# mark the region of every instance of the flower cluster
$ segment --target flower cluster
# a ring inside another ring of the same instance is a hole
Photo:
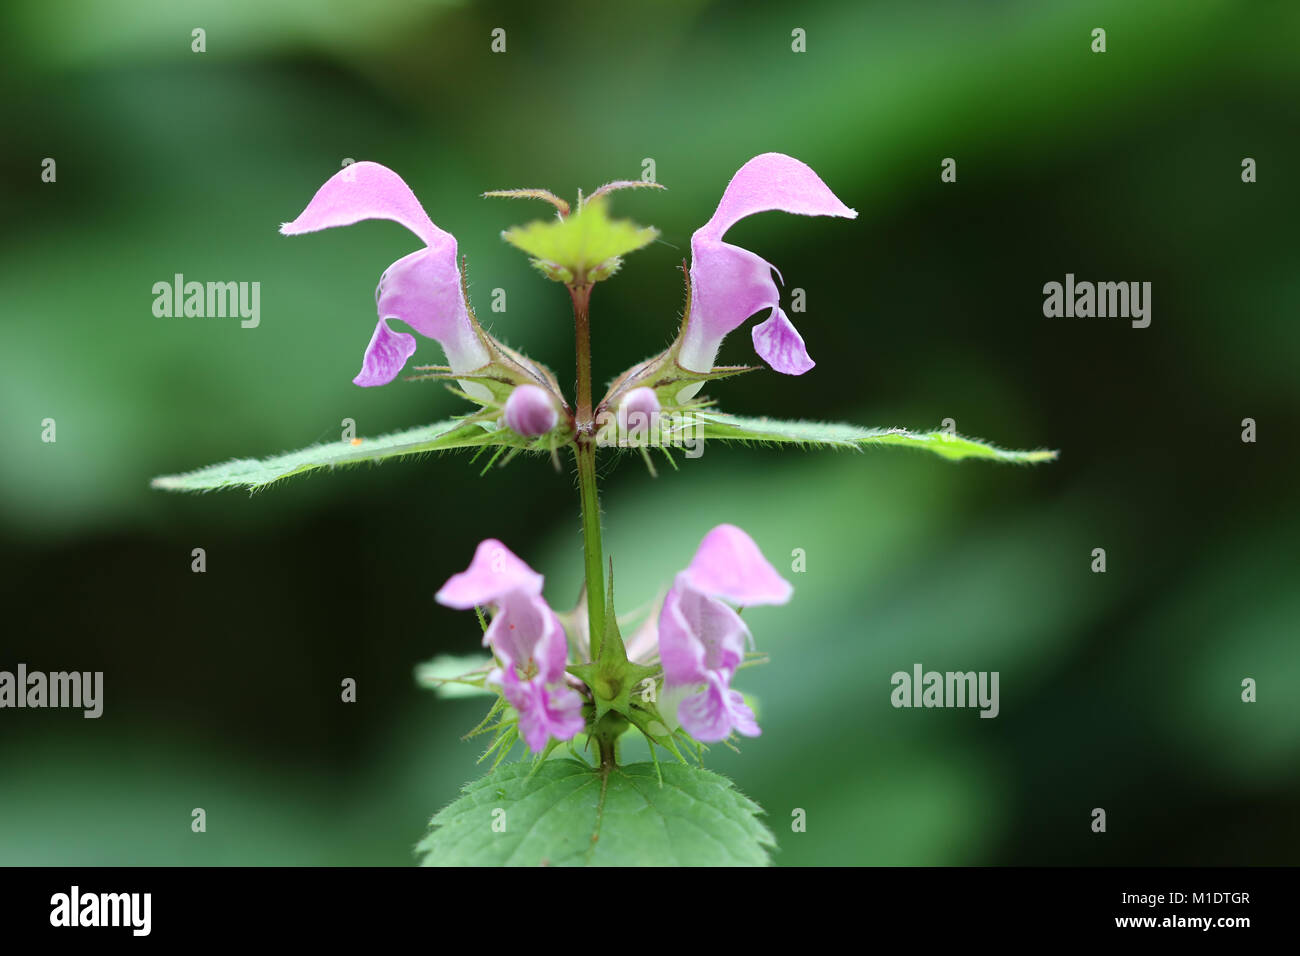
[[[689,565],[677,575],[652,626],[643,630],[651,641],[637,641],[636,660],[661,660],[659,712],[667,728],[679,726],[701,743],[726,739],[734,731],[753,737],[760,733],[752,711],[730,683],[754,638],[738,614],[724,600],[742,606],[787,603],[793,589],[763,556],[751,537],[734,525],[718,525],[706,535]],[[566,683],[566,664],[592,663],[582,658],[589,649],[582,627],[569,636],[541,594],[544,579],[495,538],[481,541],[468,569],[452,576],[437,594],[436,601],[454,609],[489,608],[492,618],[484,633],[483,644],[491,649],[496,663],[485,682],[500,687],[518,715],[519,734],[532,752],[542,752],[550,739],[569,741],[587,726],[582,714],[584,695],[590,704],[591,688],[569,676],[583,696]]]
[[[544,189],[505,190],[484,195],[548,202],[556,216],[509,230],[502,237],[526,253],[543,276],[566,285],[574,303],[579,392],[571,406],[547,367],[505,346],[479,325],[467,297],[455,238],[435,225],[404,181],[394,172],[372,161],[351,164],[326,181],[299,216],[280,230],[291,236],[377,218],[398,222],[424,244],[383,271],[376,292],[377,321],[354,383],[365,388],[389,383],[404,370],[418,347],[414,336],[389,325],[395,320],[441,345],[447,365],[419,367],[458,384],[460,394],[480,407],[465,418],[488,432],[482,444],[556,452],[567,445],[575,456],[583,504],[587,607],[561,619],[542,596],[544,578],[494,538],[480,543],[467,570],[452,576],[435,596],[444,606],[488,612],[483,641],[494,659],[475,683],[497,690],[514,715],[504,719],[535,754],[585,733],[600,743],[603,764],[608,763],[615,739],[631,725],[675,753],[678,734],[702,744],[760,733],[753,711],[732,683],[754,641],[739,609],[788,602],[793,591],[742,529],[725,523],[712,529],[628,646],[621,641],[610,588],[606,598],[594,460],[607,429],[648,430],[661,412],[673,415],[702,406],[698,393],[707,381],[749,369],[714,366],[723,339],[757,313],[767,314],[752,330],[753,349],[773,370],[796,376],[814,368],[802,337],[782,307],[776,269],[765,258],[723,240],[740,219],[771,210],[809,216],[855,217],[808,165],[780,153],[765,153],[744,164],[728,183],[712,217],[692,235],[686,309],[671,347],[618,376],[602,400],[594,401],[590,390],[589,307],[592,286],[617,274],[626,255],[653,241],[658,231],[607,216],[612,192],[655,184],[620,181],[607,184],[572,205]]]
[[[297,235],[376,218],[399,222],[425,243],[425,247],[396,261],[382,274],[376,293],[378,320],[354,383],[366,387],[391,383],[416,351],[415,337],[388,326],[396,319],[443,347],[448,369],[469,399],[503,412],[503,424],[527,439],[549,433],[572,414],[548,370],[502,345],[479,325],[466,299],[455,238],[435,225],[405,182],[394,171],[374,162],[357,162],[331,176],[296,219],[281,226],[283,235]],[[723,339],[752,316],[766,310],[769,316],[752,330],[753,349],[774,371],[801,376],[815,366],[801,335],[782,308],[773,265],[755,253],[723,241],[724,234],[741,219],[769,210],[802,215],[853,218],[858,214],[841,202],[809,166],[785,154],[766,152],[743,164],[728,184],[712,217],[691,236],[690,302],[675,344],[657,361],[646,362],[620,379],[606,403],[623,417],[630,401],[637,410],[659,411],[660,399],[651,379],[668,363],[677,387],[664,395],[676,406],[691,400],[709,377]],[[587,280],[604,278],[616,271],[622,254],[654,239],[655,230],[639,229],[625,237],[603,218],[604,200],[611,190],[646,184],[617,181],[599,189],[575,212],[546,190],[501,191],[489,194],[544,199],[557,205],[560,221],[506,233],[549,275],[573,276],[573,270],[539,254],[547,249],[545,229],[554,229],[553,246],[568,250],[583,214],[596,221],[581,234],[583,249],[592,246],[591,234],[609,225],[608,248],[590,260],[580,260]],[[525,392],[511,404],[516,389]],[[634,399],[628,392],[644,388]]]

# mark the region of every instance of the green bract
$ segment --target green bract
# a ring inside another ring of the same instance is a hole
[[[639,226],[627,220],[609,219],[606,199],[601,195],[580,203],[577,212],[566,215],[562,212],[553,219],[514,227],[502,233],[503,238],[532,257],[533,264],[549,278],[558,281],[581,284],[605,279],[618,270],[622,257],[653,242],[659,236],[656,228]]]

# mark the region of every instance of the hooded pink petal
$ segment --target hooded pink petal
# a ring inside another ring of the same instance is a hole
[[[706,594],[728,600],[738,605],[784,604],[791,598],[793,588],[764,557],[753,539],[741,529],[731,524],[723,524],[715,527],[706,534],[685,573],[693,587]]]
[[[379,320],[354,383],[363,386],[387,385],[399,373],[415,350],[415,340],[408,334],[391,331],[387,319],[398,318],[422,334],[441,343],[452,371],[465,373],[485,365],[490,359],[474,328],[468,312],[457,262],[456,239],[433,224],[408,186],[396,173],[377,163],[363,162],[347,166],[326,181],[296,220],[281,225],[282,234],[296,235],[373,219],[387,219],[403,225],[425,242],[425,247],[395,262],[382,276],[376,294]],[[474,382],[462,383],[472,395]]]
[[[728,229],[741,219],[765,211],[778,211],[809,216],[833,216],[856,219],[857,212],[842,203],[808,165],[785,154],[771,152],[756,156],[743,165],[728,184],[713,216],[696,234],[719,240]]]
[[[738,220],[760,212],[778,210],[801,215],[818,215],[856,218],[856,212],[842,203],[809,166],[785,154],[767,153],[752,158],[732,177],[712,218],[692,236],[691,305],[679,360],[687,370],[709,372],[723,337],[756,312],[769,309],[776,324],[769,324],[754,343],[759,353],[775,370],[790,374],[802,374],[813,366],[801,339],[787,318],[776,319],[780,295],[771,277],[771,267],[757,255],[723,242],[722,237]],[[680,399],[689,398],[697,388],[685,390]]]
[[[348,165],[335,174],[320,188],[304,210],[294,221],[282,224],[280,230],[283,235],[297,235],[334,227],[350,225],[367,219],[386,219],[399,223],[418,236],[429,247],[450,243],[454,259],[455,239],[432,222],[411,190],[398,174],[378,163],[365,161]]]
[[[496,539],[486,539],[479,544],[469,568],[451,577],[437,593],[436,600],[446,606],[463,610],[491,604],[513,591],[521,591],[530,596],[540,596],[544,578],[511,552],[506,546]]]

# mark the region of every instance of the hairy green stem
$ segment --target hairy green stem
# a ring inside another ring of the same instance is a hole
[[[607,777],[609,772],[617,766],[617,749],[615,740],[602,738],[598,742],[600,763],[599,767],[603,775]]]
[[[603,636],[604,616],[604,601],[603,562],[599,503],[596,476],[595,447],[593,442],[584,441],[580,435],[575,448],[575,457],[578,471],[584,545],[587,604],[592,660],[598,659]]]
[[[604,614],[604,586],[600,512],[596,471],[595,425],[592,404],[589,306],[591,285],[569,286],[574,309],[577,370],[576,396],[577,406],[575,419],[576,433],[574,452],[578,475],[584,545],[586,590],[592,660],[598,659],[603,636]]]

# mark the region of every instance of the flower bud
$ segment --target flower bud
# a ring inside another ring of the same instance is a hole
[[[660,410],[660,403],[654,391],[648,387],[637,387],[628,392],[618,407],[618,423],[621,432],[626,433],[630,428],[647,429],[653,426],[655,416]]]
[[[533,438],[544,434],[552,430],[558,422],[558,414],[550,395],[545,389],[535,385],[524,384],[517,387],[512,391],[505,404],[504,417],[506,425],[516,433],[526,438]]]

